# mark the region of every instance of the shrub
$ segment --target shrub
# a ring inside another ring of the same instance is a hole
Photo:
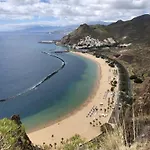
[[[104,62],[109,63],[111,62],[108,60]]]
[[[131,75],[130,78],[131,80],[136,79],[137,79],[137,76],[135,75]]]
[[[117,83],[116,79],[114,82],[114,85],[118,84]]]
[[[76,135],[72,137],[64,142],[64,145],[61,145],[63,146],[58,149],[65,150],[74,150],[81,146],[83,143],[84,145],[85,140],[80,137],[80,135],[77,135],[76,133]]]
[[[100,56],[98,55],[96,55],[96,58],[100,58]]]
[[[110,63],[109,66],[113,68],[116,66],[112,63]]]
[[[4,149],[3,150],[7,149],[12,150],[16,149],[17,150],[21,150],[23,146],[26,149],[32,148],[32,145],[29,144],[31,144],[27,136],[26,135],[24,127],[21,125],[16,124],[16,122],[5,118],[1,120],[0,121],[0,149]]]
[[[113,130],[113,128],[111,124],[107,123],[103,124],[100,128],[102,132],[103,133],[112,132]]]
[[[114,90],[114,87],[111,87],[111,92],[115,91]]]
[[[134,81],[134,83],[142,83],[143,82],[140,78],[136,78]]]
[[[111,85],[114,87],[118,86],[117,85],[117,81],[115,80],[116,81],[111,81]]]
[[[120,54],[116,54],[114,55],[116,58],[120,57]]]

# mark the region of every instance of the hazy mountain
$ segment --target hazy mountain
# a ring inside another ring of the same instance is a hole
[[[76,29],[79,25],[79,24],[75,25],[61,26],[50,26],[46,25],[48,26],[42,25],[27,26],[23,29],[19,31],[35,32],[48,32],[53,33],[57,32],[66,33],[70,32]],[[109,23],[100,21],[96,21],[94,22],[90,22],[87,24],[91,25],[96,24],[107,25],[111,23]]]
[[[64,27],[54,26],[46,26],[37,25],[33,26],[29,26],[22,30],[22,31],[31,32],[48,32],[56,30],[59,30],[63,28]]]

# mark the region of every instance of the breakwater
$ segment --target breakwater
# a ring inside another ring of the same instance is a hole
[[[26,93],[36,89],[43,83],[52,77],[65,67],[65,63],[66,64],[64,60],[58,56],[52,54],[44,51],[41,52],[44,54],[46,54],[59,60],[62,62],[61,66],[57,69],[45,77],[40,81],[31,87],[22,92],[19,93],[13,96],[5,98],[0,99],[0,102],[6,102],[4,101],[15,99],[15,98],[20,96]]]

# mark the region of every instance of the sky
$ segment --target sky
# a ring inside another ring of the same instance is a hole
[[[146,14],[150,13],[150,0],[0,0],[0,31],[9,30],[22,29],[31,26],[39,25],[44,26],[61,26],[74,25],[91,22],[98,22],[100,21],[111,22],[119,20],[128,20],[139,15]]]

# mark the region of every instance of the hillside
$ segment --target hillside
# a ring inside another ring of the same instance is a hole
[[[84,40],[85,36],[89,36],[91,37],[89,41],[93,43],[94,40],[91,40],[91,38],[98,39],[104,41],[111,37],[116,41],[123,44],[132,43],[130,46],[124,46],[120,47],[119,45],[115,46],[111,46],[106,44],[107,49],[102,48],[104,45],[97,47],[95,46],[91,48],[86,52],[91,52],[98,57],[102,55],[106,56],[110,58],[115,59],[123,65],[127,70],[131,80],[129,80],[132,93],[131,94],[131,98],[130,102],[133,104],[123,106],[124,111],[123,116],[125,123],[127,127],[125,131],[127,133],[123,135],[128,137],[129,143],[132,143],[136,141],[136,137],[138,138],[137,140],[144,138],[149,141],[150,137],[150,119],[149,115],[150,99],[149,92],[150,94],[150,35],[150,15],[146,14],[132,19],[133,20],[124,21],[120,20],[116,22],[109,25],[96,25],[90,26],[85,24],[81,26],[70,34],[66,36],[61,40],[62,44],[71,44],[69,45],[75,44],[77,48],[82,44],[81,49],[84,45],[86,40]],[[135,75],[135,79],[131,79]],[[135,82],[136,80],[141,82]],[[144,147],[141,148],[144,150]],[[137,149],[139,148],[134,148]]]
[[[131,19],[133,20],[125,21],[121,21],[121,20],[111,24],[107,26],[108,32],[114,37],[119,40],[127,42],[143,43],[147,43],[150,44],[150,36],[149,38],[150,30],[150,15],[146,14],[148,15],[144,15]]]
[[[77,44],[80,40],[86,36],[90,35],[93,38],[100,39],[98,40],[103,40],[107,38],[111,37],[118,41],[122,42],[135,43],[139,43],[150,44],[149,36],[150,30],[150,15],[146,14],[132,19],[133,20],[125,21],[120,20],[116,22],[109,25],[89,25],[85,24],[81,25],[75,30],[71,33],[62,38],[61,43],[64,44],[68,44],[72,45],[73,44]]]
[[[90,25],[90,26],[86,24],[82,24],[84,25],[81,25],[75,30],[69,34],[62,38],[61,43],[64,44],[68,44],[72,45],[79,42],[80,40],[81,39],[89,35],[91,35],[91,37],[102,40],[106,38],[110,37],[110,35],[106,29],[104,28],[107,28],[103,25]]]

